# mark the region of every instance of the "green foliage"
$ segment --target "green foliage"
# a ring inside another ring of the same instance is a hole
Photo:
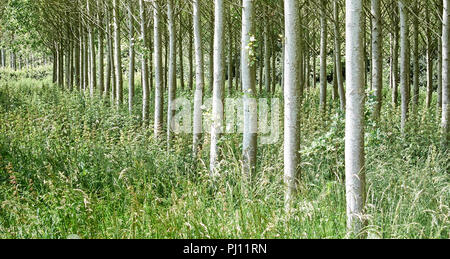
[[[257,173],[250,182],[241,178],[241,135],[227,135],[222,139],[224,158],[219,179],[211,183],[208,168],[209,141],[206,135],[200,161],[194,161],[191,155],[191,136],[177,136],[171,150],[167,153],[166,144],[153,139],[151,125],[147,128],[141,126],[135,116],[129,116],[126,107],[118,110],[107,101],[97,97],[92,99],[77,92],[69,93],[50,84],[50,79],[25,79],[21,76],[16,80],[0,81],[0,238],[71,238],[76,235],[82,238],[344,238],[346,234],[345,217],[344,158],[344,115],[324,117],[318,107],[317,90],[307,91],[302,108],[302,185],[291,214],[285,213],[283,202],[283,153],[281,141],[275,145],[259,146]],[[399,124],[399,111],[385,105],[382,116],[383,120],[375,128],[373,122],[367,123],[366,138],[368,197],[367,215],[370,237],[397,238],[449,238],[450,179],[447,172],[448,160],[445,153],[439,151],[438,120],[433,112],[424,111],[417,116],[417,123],[411,122],[407,133],[403,136],[395,125]],[[337,110],[331,109],[329,114],[336,114]]]

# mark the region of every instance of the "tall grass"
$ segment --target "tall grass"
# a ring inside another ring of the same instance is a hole
[[[241,135],[227,135],[222,142],[224,157],[219,178],[211,182],[208,171],[208,139],[207,135],[198,161],[191,156],[191,136],[185,135],[177,136],[169,152],[165,143],[153,140],[152,125],[142,127],[138,118],[140,103],[136,103],[136,112],[130,116],[126,107],[119,109],[100,97],[89,98],[75,91],[71,94],[52,85],[49,79],[19,77],[0,80],[0,238],[65,238],[76,235],[82,238],[345,238],[344,137],[344,117],[332,107],[325,119],[318,108],[316,89],[306,95],[302,110],[302,171],[301,190],[290,213],[283,211],[283,151],[281,141],[274,145],[259,146],[257,173],[250,182],[241,177]],[[377,123],[370,121],[370,99],[367,110],[366,145],[366,165],[368,192],[367,213],[368,230],[371,238],[449,238],[450,190],[448,153],[439,149],[439,123],[435,112],[421,109],[411,121],[405,134],[400,133],[399,111],[385,104],[381,121]]]

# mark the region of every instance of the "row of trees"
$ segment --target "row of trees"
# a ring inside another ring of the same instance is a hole
[[[2,10],[13,10],[18,4],[27,7],[32,18],[14,17],[15,24],[25,24],[29,30],[37,33],[39,42],[51,56],[53,63],[53,81],[71,91],[76,89],[90,96],[99,95],[111,100],[119,107],[124,104],[124,84],[127,84],[129,111],[134,107],[136,72],[140,71],[142,90],[142,120],[146,126],[153,121],[155,138],[162,138],[164,128],[169,145],[173,136],[170,126],[174,117],[176,95],[181,91],[194,91],[193,150],[196,154],[202,145],[202,107],[204,95],[211,92],[213,99],[210,154],[210,168],[212,176],[219,173],[220,153],[220,140],[224,123],[224,103],[225,93],[243,92],[244,99],[243,172],[248,176],[254,172],[257,160],[257,135],[258,121],[253,98],[275,94],[279,84],[284,95],[284,156],[287,208],[295,194],[300,176],[300,106],[306,91],[319,83],[320,92],[319,105],[325,114],[330,105],[327,90],[332,78],[331,96],[346,115],[346,141],[345,152],[348,218],[348,229],[359,232],[363,226],[362,216],[365,201],[364,152],[364,109],[367,89],[373,90],[374,101],[373,118],[379,121],[385,101],[383,87],[388,82],[392,93],[391,104],[397,107],[400,95],[402,132],[406,129],[409,115],[418,111],[420,86],[426,85],[425,107],[431,108],[434,91],[437,95],[437,110],[442,113],[442,136],[444,148],[449,144],[449,53],[448,0],[347,0],[319,1],[289,0],[282,1],[228,0],[203,1],[145,0],[59,0],[11,0],[2,2]],[[14,28],[5,26],[12,23],[10,15],[2,19],[2,46],[9,47],[6,43],[15,37]],[[164,127],[164,99],[167,95],[167,123]],[[154,97],[154,118],[149,115],[152,92]],[[10,54],[17,51],[13,48],[9,48]],[[2,58],[6,57],[6,51],[2,51]],[[125,71],[128,81],[124,82]],[[426,79],[420,80],[423,73]]]

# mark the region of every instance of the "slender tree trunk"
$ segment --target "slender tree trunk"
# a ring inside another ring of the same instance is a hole
[[[393,48],[393,83],[392,98],[392,102],[394,107],[397,107],[398,103],[398,96],[399,76],[399,65],[398,61],[399,53],[399,32],[398,23],[394,23],[394,28],[393,41],[394,39]]]
[[[443,10],[442,45],[443,63],[442,70],[443,74],[442,89],[442,145],[444,149],[448,148],[448,144],[450,139],[449,128],[450,106],[449,108],[450,102],[450,52],[450,14],[449,10],[450,6],[450,0],[443,0]]]
[[[401,129],[403,133],[406,127],[406,122],[408,118],[410,93],[409,88],[410,88],[409,69],[410,63],[409,56],[408,52],[409,52],[409,17],[408,11],[402,0],[398,2],[399,7],[400,19],[400,29],[401,33],[400,38],[401,43],[400,50],[400,84],[402,105],[401,118]]]
[[[413,101],[413,114],[417,113],[419,102],[419,90],[420,92],[419,85],[419,41],[419,21],[418,17],[419,11],[418,4],[417,0],[412,3],[413,10],[415,13],[415,15],[413,15],[412,23],[413,33]]]
[[[300,92],[300,66],[299,62],[301,53],[299,46],[300,36],[299,30],[300,24],[300,17],[299,2],[296,0],[286,0],[284,12],[285,14],[285,41],[286,55],[284,61],[285,76],[284,95],[284,107],[285,111],[284,116],[285,125],[284,134],[284,182],[286,186],[285,201],[286,209],[289,210],[293,199],[297,191],[298,182],[300,177],[300,110],[299,110],[301,101]]]
[[[119,10],[118,1],[120,0],[113,0],[113,14],[114,34],[114,38],[115,58],[116,80],[116,102],[117,106],[119,106],[123,104],[123,84],[122,71],[121,54],[120,41],[121,43],[120,36]]]
[[[269,37],[269,19],[265,17],[264,24],[264,73],[265,79],[264,77],[265,89],[267,93],[271,93],[270,83],[271,85],[271,79],[270,62],[270,58]]]
[[[210,92],[213,92],[214,78],[214,37],[211,37],[209,43],[210,43],[210,47],[209,64],[209,88]],[[214,14],[211,15],[212,22],[213,26],[215,22],[214,19]],[[213,27],[214,29],[214,26]]]
[[[111,21],[109,5],[108,3],[105,3],[106,25],[105,24],[106,32],[107,57],[106,64],[106,74],[105,81],[104,94],[106,98],[108,98],[112,89],[111,84],[112,83],[111,78],[115,78],[112,74],[113,68],[112,63],[113,65],[113,52],[111,36],[111,26],[110,28]]]
[[[74,44],[74,64],[75,76],[74,81],[75,86],[79,89],[81,81],[81,76],[80,57],[80,46],[79,41],[75,41]]]
[[[253,23],[254,17],[254,8],[252,0],[244,0],[243,3],[242,26],[242,44],[241,48],[242,52],[241,57],[242,55],[242,77],[244,96],[244,123],[243,146],[243,174],[248,177],[255,171],[256,164],[257,142],[258,121],[257,116],[257,103],[256,99],[257,95],[256,88],[256,78],[255,57],[251,55],[251,39],[254,34],[255,28]]]
[[[168,100],[168,111],[167,130],[167,134],[168,146],[170,146],[171,141],[173,137],[172,135],[172,131],[173,117],[175,116],[176,106],[175,102],[176,98],[177,81],[176,80],[176,42],[177,40],[175,28],[175,24],[174,9],[173,0],[168,0],[167,4],[169,35],[170,40],[169,44],[170,46],[170,50],[168,84],[169,90],[168,88],[169,93]]]
[[[184,69],[183,50],[183,46],[182,27],[182,18],[180,14],[180,18],[179,33],[179,38],[178,42],[179,52],[178,54],[179,58],[179,62],[180,80],[180,85],[181,91],[184,91],[185,89],[184,76]]]
[[[214,61],[213,59],[214,68],[213,105],[212,113],[213,117],[211,128],[211,138],[210,161],[210,171],[213,176],[218,173],[219,155],[219,147],[218,143],[223,132],[224,116],[224,43],[224,8],[223,6],[224,0],[215,0],[214,45]]]
[[[362,231],[364,224],[362,217],[364,213],[365,199],[365,176],[364,133],[364,97],[365,99],[364,70],[363,34],[364,32],[363,21],[364,17],[363,12],[363,2],[359,0],[346,0],[346,65],[347,93],[345,153],[346,189],[347,213],[347,228],[349,232],[358,235]]]
[[[193,128],[194,132],[193,137],[193,152],[195,156],[198,153],[202,137],[202,110],[203,100],[204,78],[204,72],[202,43],[201,32],[201,17],[200,9],[199,0],[193,0],[193,14],[194,36],[195,51],[196,63],[196,87],[194,95],[194,115]]]
[[[229,95],[231,95],[233,92],[233,41],[232,32],[233,34],[232,28],[231,15],[228,15],[228,82],[227,80],[228,84]]]
[[[89,53],[90,61],[89,65],[90,83],[89,81],[90,96],[93,97],[96,87],[96,62],[95,60],[96,56],[95,52],[94,35],[93,26],[91,22],[88,22],[88,26],[87,27],[88,31],[89,45]],[[90,2],[91,1],[87,0],[87,9],[88,15],[92,17]]]
[[[104,41],[103,20],[103,13],[99,12],[102,10],[101,0],[96,3],[98,4],[98,8],[97,17],[99,29],[98,30],[98,82],[99,92],[100,96],[103,96],[105,92],[104,79]]]
[[[327,96],[327,23],[326,14],[327,16],[326,9],[326,0],[320,0],[321,6],[321,13],[320,17],[321,29],[321,41],[320,46],[321,44],[320,53],[320,86],[321,84],[320,93],[320,107],[323,112],[326,112]]]
[[[147,47],[147,39],[146,26],[145,24],[147,20],[145,11],[144,0],[139,0],[140,16],[140,27],[141,31],[142,45],[144,46],[144,50],[141,54],[141,65],[142,89],[143,93],[142,102],[142,115],[143,125],[147,125],[149,121],[149,96],[150,92],[149,85],[148,68],[147,57],[149,49]]]
[[[189,74],[188,87],[191,92],[193,89],[194,70],[194,66],[193,64],[194,60],[193,53],[193,33],[190,29],[189,32]],[[192,20],[189,20],[189,28],[192,28]]]
[[[383,88],[383,71],[382,62],[383,58],[382,45],[383,41],[382,34],[381,19],[381,15],[380,0],[372,0],[371,7],[372,31],[372,84],[375,91],[375,95],[376,101],[373,116],[375,120],[379,120],[382,106]]]
[[[155,138],[159,138],[162,132],[163,118],[163,86],[162,55],[161,34],[160,27],[161,13],[161,9],[159,0],[154,0],[154,44],[155,84],[155,103],[154,126],[154,132]]]
[[[438,80],[437,97],[437,113],[440,117],[441,116],[442,108],[442,104],[443,98],[442,100],[443,82],[443,43],[442,39],[443,25],[441,22],[438,22],[438,29],[440,36],[438,40],[438,61],[437,68]],[[443,13],[442,5],[441,4],[440,13]],[[443,4],[442,0],[438,2],[438,3]],[[440,19],[439,16],[438,19]]]
[[[128,75],[129,85],[128,105],[129,113],[131,114],[133,109],[135,92],[135,56],[134,41],[135,43],[134,36],[133,11],[132,7],[133,5],[131,1],[128,2],[129,28],[129,36],[130,40],[129,45],[129,77]]]
[[[433,93],[433,71],[432,50],[432,39],[430,25],[431,27],[430,21],[429,6],[425,4],[426,34],[426,48],[427,72],[427,89],[426,106],[428,110],[431,106],[432,99]]]

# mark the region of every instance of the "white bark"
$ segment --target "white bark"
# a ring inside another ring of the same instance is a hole
[[[89,81],[90,96],[93,97],[96,87],[96,62],[95,57],[96,59],[95,48],[93,30],[93,26],[90,21],[87,27],[88,28],[89,48],[89,53],[90,61],[89,65],[90,83]],[[92,14],[90,10],[91,8],[89,0],[87,0],[87,9],[88,15],[92,16]]]
[[[242,81],[244,96],[244,123],[243,146],[243,173],[248,176],[255,170],[256,163],[257,141],[257,129],[258,131],[256,92],[256,57],[251,56],[252,48],[255,48],[251,39],[255,37],[253,20],[254,18],[254,9],[253,0],[244,0],[243,3],[242,26],[242,41],[241,52]]]
[[[195,156],[198,151],[200,144],[202,136],[202,110],[203,100],[204,78],[204,68],[202,44],[201,31],[201,17],[200,8],[199,4],[200,0],[193,0],[193,14],[194,36],[195,53],[196,69],[196,87],[194,95],[194,112],[193,129],[194,133],[193,138],[193,150]]]
[[[300,148],[300,94],[300,62],[301,49],[299,48],[300,36],[299,29],[300,25],[299,4],[297,0],[285,0],[285,49],[286,53],[284,61],[284,73],[285,77],[284,92],[284,119],[285,123],[284,136],[284,181],[286,186],[285,201],[286,208],[289,209],[291,201],[297,190],[297,185],[300,175],[300,156],[299,152]]]
[[[349,233],[359,234],[364,225],[362,217],[364,212],[365,196],[364,145],[364,65],[363,18],[364,20],[362,1],[358,0],[346,0],[346,68],[347,90],[346,124],[345,149],[346,194],[347,208],[347,226]]]
[[[162,131],[163,119],[163,85],[162,56],[161,33],[160,29],[161,9],[160,5],[159,0],[154,0],[153,5],[154,3],[154,52],[155,74],[155,101],[154,128],[154,132],[155,138],[159,138]]]
[[[217,168],[219,161],[219,149],[218,142],[223,132],[224,116],[224,105],[223,101],[224,97],[224,27],[223,12],[224,14],[223,4],[224,0],[215,0],[215,19],[214,42],[214,76],[213,97],[213,101],[211,133],[210,165],[210,170],[212,175],[217,174]]]
[[[146,55],[145,51],[141,55],[141,72],[143,96],[142,97],[142,118],[144,125],[147,125],[149,118],[149,95],[150,93],[148,73],[148,64]],[[140,26],[143,49],[148,50],[147,45],[147,41],[146,24],[145,26],[146,20],[146,15],[145,8],[143,0],[139,0],[140,16]]]
[[[128,9],[129,35],[130,39],[129,44],[129,73],[128,77],[129,83],[128,82],[129,88],[129,96],[128,94],[129,99],[128,106],[129,112],[131,115],[132,111],[134,102],[135,88],[135,82],[134,84],[135,76],[135,51],[134,46],[135,42],[134,37],[134,30],[132,6],[134,6],[130,0],[128,3]]]
[[[114,0],[113,3],[113,13],[114,35],[114,43],[115,53],[116,85],[116,101],[118,106],[122,104],[123,102],[123,85],[122,70],[121,55],[120,40],[120,36],[119,17],[118,19],[119,11],[118,0]]]
[[[372,0],[371,6],[372,32],[372,83],[375,90],[375,94],[376,102],[374,109],[374,118],[379,120],[382,105],[382,101],[383,93],[382,95],[383,83],[383,72],[382,61],[383,57],[382,46],[382,33],[380,0]]]
[[[327,16],[326,9],[326,0],[320,0],[321,4],[320,18],[321,28],[320,54],[320,108],[324,113],[326,109],[327,99],[327,61],[327,23],[326,14]]]
[[[443,10],[442,45],[442,71],[443,75],[442,88],[442,144],[444,148],[448,147],[450,137],[449,130],[449,124],[450,108],[449,106],[450,102],[449,98],[450,84],[450,35],[450,15],[449,11],[450,5],[450,0],[444,0]]]
[[[402,0],[398,2],[400,17],[400,78],[401,104],[401,129],[403,133],[406,127],[406,122],[408,118],[410,85],[409,72],[410,63],[409,56],[409,22],[408,24],[409,16],[408,11]]]
[[[169,53],[168,90],[168,97],[167,132],[167,137],[169,147],[172,136],[172,125],[176,107],[175,104],[177,84],[176,77],[176,35],[175,26],[174,9],[173,0],[168,0],[167,5],[168,24],[169,34]]]

